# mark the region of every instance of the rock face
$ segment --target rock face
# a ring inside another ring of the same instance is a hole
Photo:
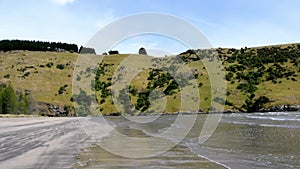
[[[71,107],[67,106],[59,106],[47,103],[38,102],[36,105],[35,110],[34,109],[33,114],[38,114],[43,116],[52,117],[59,117],[70,116],[68,117],[76,116],[75,110]]]
[[[145,48],[142,47],[140,48],[138,53],[141,55],[147,55],[147,52]]]
[[[296,111],[300,111],[300,105],[283,105],[279,106],[275,106],[265,109],[260,110],[263,112],[283,112]]]

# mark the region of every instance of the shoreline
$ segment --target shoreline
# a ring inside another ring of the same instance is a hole
[[[0,114],[0,118],[31,118],[35,117],[34,118],[42,117],[44,116],[36,115],[32,115],[18,114]]]
[[[281,106],[276,106],[269,108],[256,112],[247,112],[231,110],[229,109],[225,111],[220,111],[204,112],[200,111],[196,112],[171,112],[163,113],[155,114],[157,113],[149,114],[141,114],[137,116],[143,117],[144,116],[156,116],[175,115],[193,115],[198,114],[196,115],[202,114],[206,114],[204,115],[211,114],[237,114],[242,113],[240,114],[249,113],[262,113],[281,112],[299,112],[300,110],[300,105],[283,105]],[[0,114],[0,119],[3,118],[58,118],[56,117],[63,118],[67,118],[86,117],[100,117],[98,116],[118,117],[123,116],[123,115],[117,112],[113,112],[110,114],[106,114],[104,115],[100,114],[84,116],[48,116],[36,115],[16,114]],[[134,116],[132,115],[124,115],[127,116]]]
[[[222,111],[204,112],[200,111],[196,112],[172,112],[156,114],[155,113],[146,115],[147,114],[141,114],[137,116],[156,116],[173,115],[183,115],[206,114],[204,115],[211,114],[234,114],[255,113],[263,113],[280,112],[299,112],[300,110],[300,105],[296,105],[294,106],[290,106],[290,108],[283,109],[279,108],[272,108],[264,109],[260,111],[256,112],[245,112],[241,111],[227,110],[222,112]],[[111,117],[115,116],[117,117],[122,116],[122,114],[114,112],[110,114],[100,115],[91,115],[91,117],[103,116],[107,116]],[[133,116],[131,115],[124,115],[127,116]]]

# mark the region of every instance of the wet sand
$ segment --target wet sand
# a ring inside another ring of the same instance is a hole
[[[31,169],[37,168],[41,169],[46,168],[56,169],[71,168],[74,161],[74,155],[80,152],[83,148],[87,148],[91,143],[89,138],[82,128],[78,118],[0,118],[0,166],[4,169]]]
[[[187,147],[176,145],[175,147],[164,153],[160,155],[146,158],[130,158],[122,157],[106,151],[101,148],[102,147],[97,146],[89,149],[85,152],[80,154],[78,157],[78,161],[74,164],[73,169],[83,168],[86,169],[112,168],[124,168],[147,169],[151,168],[156,169],[156,168],[167,169],[181,168],[200,169],[226,169],[226,167],[212,162],[206,159],[200,157],[195,154],[191,153]]]
[[[188,135],[178,144],[168,151],[164,151],[162,154],[154,155],[159,150],[164,150],[169,145],[173,145],[169,141],[175,141],[171,138],[182,131],[181,129],[187,126],[185,123],[172,125],[180,130],[169,135],[168,140],[164,140],[160,137],[156,137],[154,142],[141,139],[142,138],[149,138],[156,134],[164,131],[163,129],[174,124],[174,120],[177,116],[162,116],[151,123],[143,124],[138,124],[126,119],[118,117],[114,118],[107,118],[108,121],[115,122],[115,131],[112,132],[103,139],[99,139],[98,146],[88,149],[79,155],[73,168],[84,168],[88,169],[105,168],[199,168],[210,168],[214,169],[223,168],[242,169],[289,168],[300,168],[299,158],[300,144],[299,145],[300,127],[299,123],[300,112],[281,112],[277,113],[271,112],[269,113],[231,114],[224,115],[213,135],[204,143],[200,144],[198,139],[201,128],[206,115],[201,115],[197,117],[194,127],[190,130]],[[99,131],[103,123],[99,121]],[[129,137],[127,138],[121,137],[119,133]],[[137,142],[130,138],[139,138]],[[154,156],[143,156],[147,154],[153,154]],[[130,156],[138,158],[125,158]],[[93,120],[97,123],[97,117]]]
[[[134,168],[138,169],[147,168],[162,168],[166,169],[181,168],[186,168],[219,169],[223,169],[227,168],[226,166],[213,162],[205,158],[203,158],[192,152],[188,147],[178,144],[172,148],[157,155],[153,155],[159,150],[163,150],[167,147],[173,144],[167,140],[160,140],[159,138],[155,138],[158,144],[153,144],[153,142],[149,142],[140,140],[140,142],[136,142],[128,139],[120,138],[119,132],[125,135],[130,137],[141,138],[149,138],[150,136],[140,130],[131,128],[127,126],[117,126],[115,131],[112,132],[108,135],[101,141],[97,143],[97,146],[92,147],[81,153],[77,156],[77,160],[72,169],[84,168],[85,169],[112,168]],[[151,156],[149,157],[142,157],[146,154]],[[110,153],[107,149],[111,150]]]

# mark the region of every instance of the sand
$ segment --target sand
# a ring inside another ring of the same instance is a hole
[[[33,168],[46,169],[56,169],[71,168],[75,160],[75,155],[77,154],[85,148],[89,147],[93,142],[85,131],[83,127],[86,124],[90,124],[88,118],[0,118],[0,164],[1,168],[10,169],[29,169]],[[104,127],[102,132],[102,136],[107,135],[109,131]]]

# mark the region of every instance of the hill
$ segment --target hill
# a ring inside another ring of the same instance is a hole
[[[7,83],[11,82],[16,91],[27,91],[33,96],[35,104],[36,109],[36,113],[42,113],[51,114],[48,109],[51,105],[59,107],[72,106],[70,100],[72,93],[71,87],[72,75],[74,64],[77,58],[78,54],[73,53],[61,52],[42,52],[20,51],[12,51],[8,52],[4,52],[0,53],[0,75],[2,83]],[[66,86],[64,92],[59,94],[59,88]]]
[[[300,44],[288,44],[264,47],[235,49],[222,48],[203,50],[189,50],[179,55],[165,58],[156,58],[148,56],[119,54],[103,56],[96,56],[103,61],[97,67],[83,70],[73,76],[73,71],[76,67],[78,54],[69,52],[50,52],[16,51],[0,52],[0,75],[2,83],[11,83],[16,91],[27,91],[33,96],[35,107],[33,113],[57,116],[62,112],[68,110],[68,115],[74,115],[73,105],[79,103],[78,115],[86,115],[88,110],[81,107],[80,99],[96,97],[96,110],[92,114],[120,114],[120,108],[128,114],[137,115],[142,114],[155,113],[157,109],[163,109],[163,113],[178,113],[182,100],[181,91],[189,87],[199,89],[200,98],[192,98],[200,106],[200,111],[205,112],[215,109],[211,103],[216,102],[224,103],[226,111],[230,112],[241,111],[246,112],[292,110],[299,108],[300,102],[299,78],[300,68]],[[199,58],[209,58],[218,54],[224,67],[226,84],[226,99],[212,98],[210,77],[205,66]],[[129,89],[118,88],[117,93],[119,100],[112,100],[112,86],[133,69],[134,65],[130,69],[119,65],[131,57],[138,63],[143,63],[139,58],[147,58],[151,68],[147,65],[139,64],[138,74],[133,74],[129,84],[123,84]],[[79,83],[86,83],[87,78],[91,80],[92,88],[87,91],[72,92],[72,78]],[[190,68],[190,73],[179,68],[184,63]],[[173,75],[172,71],[177,72],[178,76]],[[150,106],[151,101],[157,104]],[[92,102],[83,104],[92,105]],[[117,101],[123,105],[116,104]],[[186,81],[187,77],[192,77]]]

